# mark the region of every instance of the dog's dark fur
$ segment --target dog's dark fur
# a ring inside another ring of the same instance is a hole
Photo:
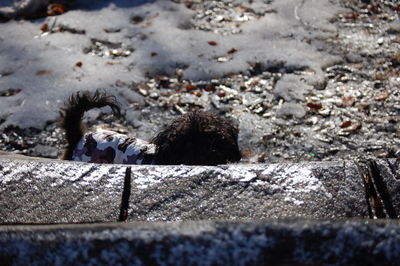
[[[237,143],[238,133],[238,128],[229,120],[208,112],[197,110],[183,115],[177,118],[154,138],[152,142],[156,145],[155,164],[174,165],[184,164],[189,165],[210,165],[225,164],[229,162],[238,162],[241,158],[241,154]],[[71,160],[73,151],[86,131],[82,121],[83,114],[90,109],[110,106],[115,113],[120,114],[120,109],[114,97],[98,91],[94,93],[87,92],[77,93],[71,96],[65,106],[61,111],[61,126],[66,131],[67,147],[61,159]]]

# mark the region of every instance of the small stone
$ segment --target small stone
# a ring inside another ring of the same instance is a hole
[[[389,92],[385,90],[385,91],[379,93],[375,95],[374,100],[377,101],[385,101],[389,96]]]
[[[301,104],[288,102],[289,103],[284,103],[277,111],[277,115],[280,116],[292,116],[298,118],[303,118],[306,114],[306,112],[304,108]]]
[[[148,96],[148,91],[144,89],[140,88],[138,89],[140,90],[138,90],[140,94],[144,96]]]
[[[159,94],[156,92],[151,92],[149,95],[150,98],[154,99],[158,99],[159,98]]]
[[[217,60],[217,61],[221,63],[230,61],[230,57],[228,56],[220,56],[222,57],[218,57]]]
[[[310,118],[307,120],[307,123],[313,125],[317,124],[319,120],[318,117],[314,116]]]
[[[400,32],[400,21],[398,20],[395,21],[389,24],[389,29],[388,27],[387,33],[392,34],[399,34]]]
[[[325,108],[321,110],[317,113],[325,117],[330,116],[331,112],[331,110],[326,108]]]
[[[346,107],[349,107],[353,106],[356,100],[354,96],[345,96],[347,97],[343,97],[342,100],[342,105]]]

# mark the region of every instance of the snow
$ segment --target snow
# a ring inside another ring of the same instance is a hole
[[[304,195],[308,195],[312,192],[318,193],[320,197],[331,199],[333,196],[325,187],[324,183],[315,176],[309,166],[304,166],[302,167],[294,165],[291,167],[282,168],[281,166],[277,165],[270,165],[260,174],[269,178],[270,185],[277,191],[284,190],[285,194],[284,202],[291,202],[297,205],[304,205]],[[276,175],[277,172],[280,175]]]
[[[0,77],[0,90],[23,89],[20,93],[7,97],[0,97],[0,121],[3,120],[0,130],[12,125],[24,128],[32,127],[41,129],[49,122],[55,121],[58,117],[58,110],[67,97],[72,93],[79,90],[92,90],[103,88],[122,97],[124,88],[118,88],[114,86],[118,81],[137,82],[145,79],[146,75],[154,75],[162,73],[173,75],[177,68],[184,69],[184,77],[193,80],[217,78],[232,72],[246,72],[249,62],[260,62],[267,66],[281,61],[287,66],[312,69],[317,76],[322,74],[321,68],[336,59],[317,49],[313,42],[307,43],[304,39],[323,38],[336,30],[326,21],[338,11],[338,7],[327,0],[322,1],[286,0],[273,1],[270,8],[275,11],[257,19],[244,22],[241,27],[242,32],[238,34],[223,35],[212,32],[198,30],[190,27],[190,21],[195,12],[184,5],[165,0],[151,1],[116,1],[82,1],[80,8],[55,17],[25,21],[10,21],[0,25],[0,73],[12,72],[12,74]],[[127,57],[102,57],[83,53],[84,48],[90,46],[92,38],[121,43],[123,47],[133,47],[134,51]],[[41,34],[40,27],[45,23],[52,25],[63,24],[75,29],[85,30],[86,34],[74,34],[67,32],[48,34]],[[143,22],[135,24],[129,22],[133,15],[139,15],[145,18]],[[103,30],[109,28],[119,28],[119,32],[108,33]],[[238,51],[229,57],[227,52],[234,47]],[[253,6],[258,7],[262,1],[254,1]],[[209,45],[210,40],[218,44],[214,46]],[[76,62],[83,62],[81,67],[76,66]],[[44,70],[48,71],[43,74],[37,73]]]

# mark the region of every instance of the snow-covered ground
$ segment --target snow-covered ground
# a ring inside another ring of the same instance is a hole
[[[221,77],[229,73],[246,73],[250,63],[261,62],[266,66],[281,63],[283,67],[290,67],[294,69],[309,69],[312,75],[298,76],[291,84],[295,86],[303,82],[311,86],[298,85],[310,89],[315,81],[321,79],[322,67],[331,64],[335,58],[320,50],[316,41],[336,34],[335,28],[327,21],[339,10],[337,6],[326,0],[239,1],[241,5],[229,0],[236,9],[250,10],[248,15],[244,12],[234,14],[231,23],[226,23],[226,27],[237,27],[237,32],[222,33],[202,30],[195,26],[192,20],[197,11],[183,4],[165,0],[151,1],[102,1],[81,1],[77,9],[58,16],[32,20],[9,21],[0,25],[0,91],[14,90],[21,91],[10,97],[0,97],[1,129],[11,126],[23,128],[35,127],[42,130],[46,124],[57,119],[60,106],[71,93],[80,90],[92,90],[103,88],[115,94],[120,95],[116,90],[125,91],[121,94],[131,98],[140,97],[123,87],[116,88],[115,84],[121,81],[127,83],[143,81],[146,77],[161,74],[173,75],[177,71],[183,71],[183,78],[193,80],[207,80]],[[75,30],[84,32],[73,33],[69,31],[57,32],[60,24]],[[55,33],[42,32],[45,23]],[[221,16],[220,20],[229,20]]]
[[[165,124],[178,114],[198,107],[232,117],[238,121],[240,129],[239,142],[245,156],[244,162],[270,162],[392,157],[400,153],[400,141],[398,126],[400,122],[400,23],[399,19],[400,3],[396,0],[359,1],[355,0],[282,0],[226,1],[181,0],[138,1],[74,0],[74,9],[60,15],[31,20],[11,20],[0,25],[0,149],[34,156],[57,157],[62,148],[64,138],[56,122],[59,109],[68,96],[77,91],[103,89],[116,96],[122,105],[123,117],[118,119],[106,114],[107,110],[88,112],[88,122],[109,123],[112,128],[148,140]],[[10,1],[5,1],[0,6],[8,5]]]

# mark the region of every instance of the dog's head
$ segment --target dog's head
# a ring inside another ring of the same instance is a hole
[[[157,146],[156,151],[155,163],[170,165],[176,164],[197,165],[210,165],[225,164],[229,162],[238,162],[241,158],[241,154],[237,143],[238,133],[238,128],[229,120],[208,112],[197,110],[183,115],[176,119],[153,139],[153,143]]]

